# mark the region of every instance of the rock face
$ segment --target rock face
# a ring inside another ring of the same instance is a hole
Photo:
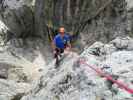
[[[52,32],[62,25],[65,26],[66,30],[75,36],[79,34],[81,34],[77,40],[84,41],[85,41],[85,44],[89,44],[90,45],[96,41],[108,42],[118,36],[123,36],[123,37],[128,34],[132,37],[132,1],[130,0],[92,0],[88,1],[74,0],[55,0],[57,1],[49,0],[37,0],[35,4],[35,17],[36,35],[43,37],[47,42],[47,37],[49,36],[45,34],[51,29],[50,33],[54,33]],[[46,27],[50,28],[48,31]]]
[[[5,42],[7,38],[7,31],[8,29],[6,25],[1,21],[0,22],[0,46],[6,45],[5,44]],[[2,48],[1,47],[1,49],[2,49]]]
[[[0,46],[2,48],[0,52],[0,95],[0,100],[20,100],[23,96],[23,95],[28,93],[31,89],[30,87],[32,82],[35,80],[37,80],[40,76],[42,72],[42,70],[46,70],[44,66],[46,66],[45,58],[43,54],[43,52],[45,52],[47,51],[43,51],[42,47],[43,48],[45,47],[42,40],[38,38],[30,38],[23,40],[24,39],[13,38],[5,45]]]
[[[42,46],[44,47],[39,49],[41,49],[41,54],[42,52],[44,56],[45,54],[45,59],[48,58],[49,58],[50,52],[49,48],[50,48],[50,44],[48,40],[48,37],[46,33],[47,32],[46,27],[45,20],[43,20],[44,18],[44,13],[43,16],[41,12],[43,12],[40,4],[42,4],[42,7],[44,6],[43,3],[39,2],[39,0],[36,1],[38,1],[37,4],[35,6],[35,0],[12,0],[14,1],[6,0],[2,0],[0,4],[0,19],[3,26],[7,27],[7,29],[4,28],[0,26],[0,29],[5,30],[3,31],[5,32],[1,31],[0,32],[2,35],[3,36],[0,36],[2,39],[3,44],[7,43],[10,39],[11,41],[17,38],[25,39],[29,37],[35,38],[38,37],[43,39],[43,43],[45,46],[46,47]],[[23,40],[19,42],[25,41],[26,40]],[[38,8],[36,9],[34,11],[34,8]],[[43,52],[45,51],[49,51],[49,52]],[[18,42],[20,41],[16,41]]]
[[[1,78],[13,80],[18,81],[25,82],[29,82],[33,80],[34,80],[39,77],[39,76],[41,72],[39,71],[42,70],[46,64],[46,63],[43,51],[44,52],[42,48],[44,48],[43,41],[37,38],[38,39],[31,38],[33,39],[27,39],[24,41],[21,39],[13,39],[8,42],[6,46],[1,47],[1,48],[5,48],[0,52],[0,76]]]
[[[119,88],[119,86],[108,81],[104,78],[99,76],[95,71],[91,69],[87,66],[83,64],[79,63],[79,59],[85,60],[89,65],[94,66],[101,69],[107,74],[112,75],[113,78],[117,80],[122,82],[131,88],[133,88],[132,80],[133,82],[132,74],[133,70],[132,69],[133,59],[132,54],[133,56],[133,50],[127,48],[131,48],[129,42],[132,42],[133,39],[132,39],[128,37],[124,38],[118,38],[112,41],[108,44],[104,44],[100,42],[96,42],[91,46],[86,48],[82,54],[80,56],[72,52],[63,60],[59,68],[55,69],[52,62],[48,67],[46,71],[46,68],[39,80],[34,83],[31,91],[20,100],[132,100],[133,96],[129,93],[127,92],[123,89]],[[117,45],[119,44],[118,40],[124,41],[126,42],[122,42],[121,41],[122,45]],[[129,41],[128,43],[125,41]]]
[[[25,83],[16,83],[13,81],[8,81],[0,79],[0,92],[1,96],[0,94],[0,100],[20,100],[25,93],[29,92],[30,88],[30,85]]]
[[[128,10],[132,9],[133,5],[133,1],[131,0],[126,0],[127,4],[127,8]]]
[[[36,9],[38,10],[37,15],[42,14],[42,16],[44,20],[42,22],[40,19],[40,23],[44,23],[50,27],[55,28],[60,27],[58,26],[63,25],[66,27],[67,31],[74,33],[72,34],[77,34],[81,32],[82,32],[82,35],[87,36],[85,40],[90,42],[88,43],[92,43],[96,40],[99,40],[105,42],[107,42],[111,40],[115,37],[117,36],[121,36],[126,34],[129,32],[131,32],[131,30],[128,30],[133,26],[128,24],[128,11],[133,7],[130,5],[131,1],[121,0],[92,0],[88,1],[74,0],[59,0],[55,1],[49,0],[39,0],[35,2],[38,6],[39,2],[41,5],[35,8]],[[50,8],[47,6],[51,6]],[[43,25],[40,27],[44,27]],[[36,18],[39,20],[38,18],[40,17]],[[128,2],[128,6],[127,4]]]
[[[10,9],[16,9],[22,7],[23,7],[23,5],[31,6],[33,2],[33,0],[15,0],[9,1],[11,0],[1,0],[2,3],[3,1],[3,6],[5,6],[9,8]]]
[[[8,31],[7,34],[9,36],[8,39],[14,37],[20,37],[25,38],[23,37],[28,36],[32,34],[33,34],[34,30],[33,31],[34,27],[34,17],[33,12],[31,8],[31,6],[28,6],[29,2],[28,4],[28,0],[26,4],[26,0],[25,1],[23,0],[12,0],[14,1],[6,0],[1,0],[0,7],[0,20],[2,20],[2,21],[8,28],[9,33]]]
[[[48,38],[48,34],[47,36],[48,31],[47,27],[52,28],[52,31],[53,30],[57,29],[60,25],[64,25],[66,27],[67,31],[72,33],[73,34],[78,34],[80,33],[86,37],[85,41],[91,44],[97,40],[103,41],[104,42],[108,42],[113,39],[117,36],[125,36],[123,35],[128,34],[132,35],[132,0],[98,0],[100,1],[94,0],[89,1],[73,0],[55,0],[57,1],[49,0],[18,0],[12,0],[14,1],[6,0],[1,0],[1,5],[0,3],[1,11],[1,15],[0,19],[8,26],[10,32],[8,34],[13,37],[24,37],[22,38],[29,36],[38,36],[44,39],[47,45]]]

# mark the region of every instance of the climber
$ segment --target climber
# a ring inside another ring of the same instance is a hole
[[[56,64],[58,67],[59,63],[59,57],[61,57],[61,54],[64,53],[65,50],[70,50],[71,48],[70,37],[69,36],[65,31],[65,29],[62,25],[59,29],[59,33],[55,36],[53,40],[52,45],[54,56],[56,59]]]

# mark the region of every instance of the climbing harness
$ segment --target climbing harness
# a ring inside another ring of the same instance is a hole
[[[123,89],[128,92],[128,93],[133,94],[133,89],[129,88],[127,85],[120,81],[113,79],[114,78],[110,75],[106,74],[100,69],[90,65],[85,62],[85,60],[81,59],[80,58],[79,63],[87,66],[96,72],[98,75],[103,77],[112,82],[116,84],[122,89]]]

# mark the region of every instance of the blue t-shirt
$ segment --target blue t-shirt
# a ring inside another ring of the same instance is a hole
[[[63,38],[60,34],[59,34],[55,36],[54,41],[55,44],[57,48],[58,48],[64,49],[65,47],[65,43],[66,45],[69,40],[70,42],[69,35],[65,34]]]

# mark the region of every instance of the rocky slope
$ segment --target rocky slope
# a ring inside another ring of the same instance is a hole
[[[38,39],[31,39],[29,38],[24,41],[21,39],[12,39],[5,45],[1,45],[0,58],[0,100],[20,100],[24,94],[27,94],[31,89],[31,83],[39,78],[42,72],[42,70],[45,70],[46,63],[45,60],[43,53],[40,51],[44,50],[39,48],[44,48],[44,46],[41,40],[37,38]]]
[[[30,84],[24,83],[17,83],[13,81],[5,80],[0,79],[0,100],[20,100],[25,93],[29,93],[28,92],[31,88]]]
[[[12,79],[18,81],[27,81],[34,80],[36,76],[36,78],[37,78],[40,72],[38,71],[41,70],[46,65],[45,58],[42,52],[43,49],[41,48],[44,48],[43,41],[42,41],[39,39],[32,39],[34,40],[28,39],[24,41],[21,39],[13,39],[9,41],[6,46],[2,46],[1,48],[3,48],[0,53],[0,65],[1,69],[0,74],[1,77],[4,77],[8,79]],[[2,70],[3,68],[3,72]]]
[[[115,84],[113,84],[106,80],[105,78],[98,76],[98,74],[87,66],[84,66],[86,65],[78,63],[79,59],[85,59],[87,63],[93,66],[97,66],[97,67],[102,69],[104,72],[109,74],[113,76],[113,78],[123,82],[128,86],[133,89],[133,82],[132,84],[133,78],[132,74],[133,72],[133,46],[132,48],[133,39],[127,37],[125,38],[117,38],[109,43],[110,44],[104,44],[100,42],[96,42],[91,46],[86,48],[82,54],[80,55],[76,54],[72,52],[62,61],[61,66],[57,69],[55,69],[53,63],[51,63],[48,67],[47,65],[47,70],[44,70],[39,80],[34,83],[31,91],[20,100],[89,100],[132,100],[133,98],[131,94],[120,88]],[[95,48],[99,48],[100,52],[97,53],[100,55],[95,55],[97,51],[97,49]]]
[[[112,41],[108,44],[104,44],[100,42],[96,42],[91,46],[87,46],[81,54],[79,55],[73,52],[70,53],[61,63],[60,67],[56,69],[54,65],[54,60],[51,61],[50,64],[46,65],[45,60],[39,48],[43,48],[43,44],[40,39],[36,39],[32,40],[28,39],[24,41],[20,39],[12,40],[8,43],[0,54],[1,58],[0,59],[0,67],[1,69],[0,74],[1,78],[0,83],[1,90],[0,91],[0,97],[3,100],[89,100],[128,100],[132,100],[133,98],[129,93],[124,90],[119,88],[116,84],[112,84],[104,78],[97,75],[97,73],[86,66],[79,63],[79,59],[85,59],[87,63],[91,65],[96,66],[111,75],[118,80],[122,81],[126,84],[131,88],[133,88],[133,80],[132,76],[133,66],[132,68],[133,60],[133,39],[129,37],[123,38],[119,37]]]

